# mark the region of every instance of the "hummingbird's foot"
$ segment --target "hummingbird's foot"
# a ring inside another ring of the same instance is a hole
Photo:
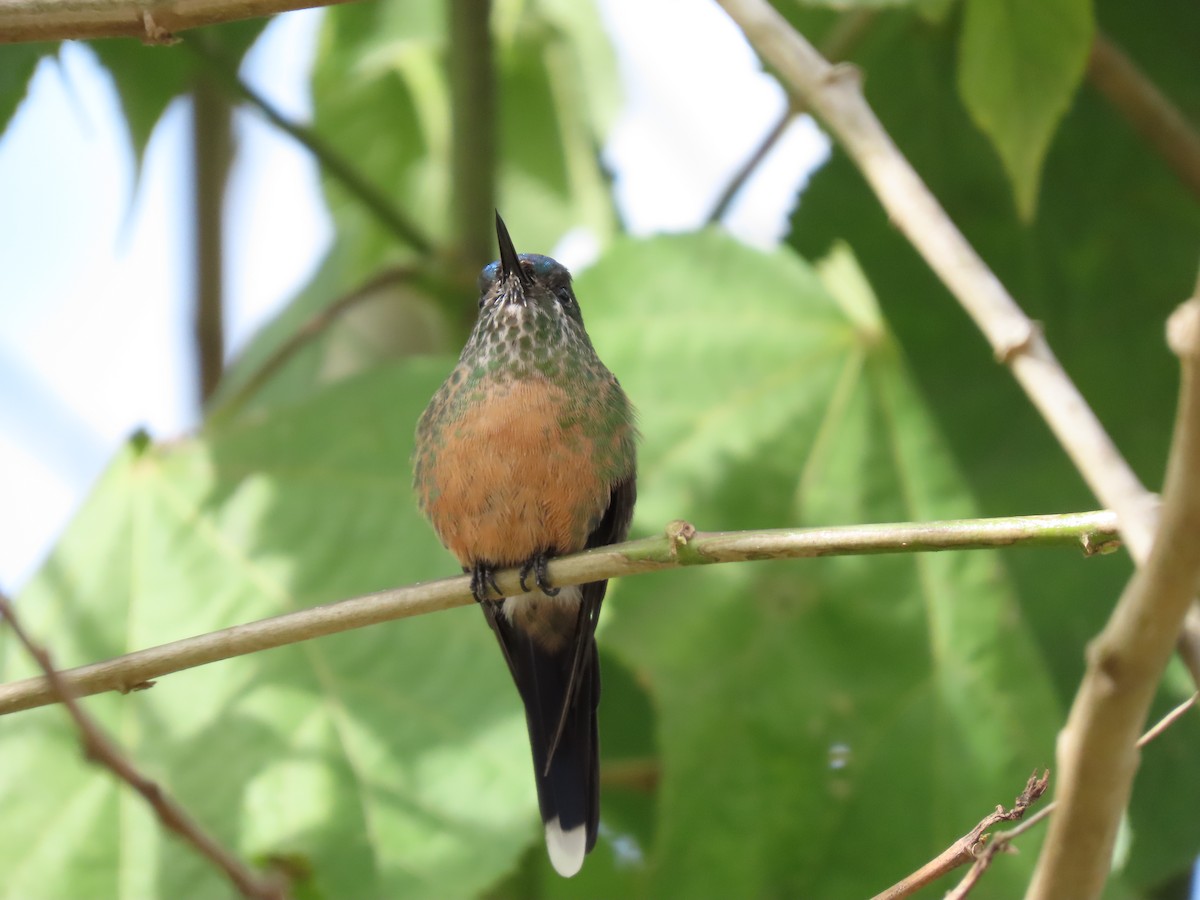
[[[528,592],[530,590],[526,584],[526,580],[531,573],[534,575],[535,585],[544,594],[549,597],[557,596],[561,589],[550,584],[547,572],[547,567],[550,556],[546,553],[541,551],[529,559],[522,565],[519,571],[519,582],[522,589]]]
[[[471,576],[470,589],[477,603],[481,604],[489,600],[489,588],[494,594],[496,599],[502,599],[502,594],[495,580],[494,567],[482,562],[476,562],[471,569]]]

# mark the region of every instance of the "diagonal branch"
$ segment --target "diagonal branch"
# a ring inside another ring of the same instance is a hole
[[[211,428],[232,418],[302,349],[325,332],[346,313],[356,306],[378,296],[383,289],[415,281],[422,275],[418,268],[406,266],[397,266],[383,270],[349,292],[340,296],[321,309],[317,310],[271,352],[263,362],[226,398],[208,412],[206,427]]]
[[[970,832],[933,860],[877,896],[874,900],[904,900],[951,871],[968,863],[974,864],[955,889],[946,894],[944,900],[963,900],[978,883],[996,855],[1003,853],[1016,853],[1012,841],[1042,822],[1053,813],[1057,802],[1052,801],[1028,818],[1021,819],[1029,806],[1043,794],[1047,785],[1047,774],[1038,779],[1035,772],[1018,798],[1012,810],[1007,812],[1001,807],[985,818]],[[1194,694],[1171,710],[1141,736],[1136,744],[1140,748],[1153,741],[1196,706],[1199,695]],[[1002,821],[1013,821],[1021,818],[1020,825],[990,836],[989,830]]]
[[[336,181],[374,215],[377,221],[405,245],[422,254],[429,254],[434,249],[431,240],[403,211],[398,208],[352,164],[312,129],[290,119],[240,78],[235,68],[200,36],[188,35],[182,42],[203,64],[206,71],[225,86],[233,96],[244,100],[259,111],[269,122],[293,138],[310,152],[327,174]]]
[[[959,231],[891,139],[864,98],[857,69],[829,64],[766,0],[718,0],[762,58],[777,72],[784,84],[824,122],[862,172],[891,219],[974,320],[1000,360],[1010,366],[1014,374],[1096,496],[1119,516],[1122,535],[1135,562],[1146,560],[1154,533],[1156,499],[1143,487],[1055,357],[1036,324],[1029,319]]]
[[[260,876],[206,832],[198,822],[155,782],[143,775],[82,709],[63,675],[55,669],[48,651],[36,643],[25,631],[8,599],[0,593],[0,619],[7,621],[14,635],[45,673],[45,679],[56,700],[64,704],[78,731],[86,758],[106,768],[142,796],[164,827],[190,845],[233,884],[242,896],[256,900],[285,900],[287,893],[284,883],[274,878]]]
[[[1161,523],[1148,562],[1132,577],[1103,631],[1088,648],[1087,669],[1058,744],[1058,806],[1027,897],[1033,900],[1099,896],[1105,884],[1120,817],[1128,802],[1139,758],[1136,742],[1156,688],[1200,584],[1200,296],[1183,303],[1168,322],[1168,343],[1181,360],[1182,386],[1165,483]]]
[[[737,196],[763,161],[771,152],[787,131],[792,122],[807,112],[805,105],[789,93],[788,102],[777,121],[743,163],[733,174],[706,218],[706,223],[711,225],[721,221]],[[828,59],[838,61],[848,56],[869,31],[878,14],[875,9],[859,9],[844,13],[830,30],[821,43],[821,52]]]
[[[684,566],[775,559],[813,558],[822,556],[995,548],[1013,546],[1077,546],[1090,555],[1115,549],[1116,516],[1106,511],[1062,515],[721,533],[701,533],[685,522],[673,522],[663,535],[584,552],[552,561],[548,571],[552,583],[563,586]],[[159,676],[230,658],[384,622],[471,604],[470,578],[463,576],[383,591],[244,624],[134,652],[110,660],[63,671],[59,677],[76,697],[114,690],[125,692],[146,688]],[[0,715],[53,703],[60,695],[44,677],[0,685]],[[497,574],[498,587],[509,596],[521,592],[516,568]]]
[[[986,816],[968,833],[956,841],[940,855],[885,891],[877,895],[872,900],[901,900],[939,879],[950,871],[973,861],[982,849],[990,831],[1002,822],[1020,821],[1027,810],[1043,796],[1049,785],[1049,771],[1047,770],[1039,777],[1036,771],[1030,776],[1023,791],[1016,799],[1012,808],[1006,811],[1001,805]]]
[[[1177,107],[1137,66],[1122,49],[1103,33],[1097,32],[1088,61],[1087,77],[1090,82],[1164,161],[1195,197],[1200,198],[1200,136]]]

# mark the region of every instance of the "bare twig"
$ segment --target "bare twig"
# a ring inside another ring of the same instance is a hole
[[[193,345],[195,349],[199,407],[203,407],[215,390],[224,368],[223,218],[225,195],[233,150],[231,131],[232,110],[226,93],[217,86],[206,72],[200,71],[195,79],[192,94],[192,119],[195,293],[193,312]]]
[[[75,724],[87,759],[108,769],[143,797],[163,826],[191,846],[225,876],[244,897],[260,900],[285,900],[287,893],[285,885],[277,879],[260,876],[203,829],[160,785],[143,775],[81,707],[65,680],[55,668],[48,651],[33,640],[24,629],[7,597],[0,593],[0,618],[7,621],[14,635],[45,674],[46,681],[55,698],[63,703]]]
[[[1181,112],[1113,41],[1099,31],[1095,37],[1088,62],[1087,79],[1129,123],[1154,151],[1163,159],[1178,178],[1196,197],[1200,199],[1200,137]]]
[[[696,533],[683,523],[673,523],[664,535],[585,552],[551,561],[548,574],[555,585],[569,585],[683,566],[774,559],[1022,546],[1094,546],[1115,535],[1116,519],[1111,512],[1104,511],[1069,515],[720,533]],[[77,697],[113,690],[125,692],[138,689],[159,676],[238,656],[383,622],[474,603],[467,577],[455,577],[366,595],[192,637],[62,672],[61,677]],[[43,677],[0,685],[0,715],[53,703],[57,695]],[[500,589],[510,594],[521,592],[516,568],[496,575]]]
[[[1131,579],[1104,630],[1088,647],[1088,666],[1058,744],[1058,806],[1027,897],[1036,900],[1098,896],[1105,885],[1120,816],[1126,807],[1139,757],[1136,741],[1162,672],[1175,645],[1186,614],[1200,584],[1200,297],[1184,302],[1168,322],[1168,343],[1181,360],[1182,387],[1165,482],[1162,518],[1149,560]]]
[[[1014,840],[1049,817],[1056,807],[1056,802],[1052,801],[1012,828],[994,835],[989,842],[986,832],[998,822],[987,817],[974,829],[938,857],[879,896],[891,900],[901,900],[957,867],[973,861],[972,868],[955,889],[944,896],[946,900],[963,900],[974,887],[997,854],[1012,851],[1011,845]],[[1197,704],[1198,695],[1194,694],[1165,715],[1138,739],[1138,746],[1142,747],[1154,740]],[[1027,797],[1034,786],[1036,772],[1012,810],[1030,805]],[[1044,775],[1037,796],[1045,791]],[[960,852],[964,847],[968,852]]]
[[[706,220],[708,224],[714,224],[723,219],[733,201],[757,168],[783,136],[794,119],[808,112],[803,102],[789,93],[787,105],[776,122],[740,167],[734,172],[726,186],[721,192]],[[821,51],[827,59],[837,61],[846,58],[867,32],[878,14],[874,9],[859,9],[844,13],[830,30],[821,44]]]
[[[265,16],[287,11],[339,3],[347,0],[256,0],[252,3],[242,0],[170,0],[148,4],[140,0],[6,0],[0,7],[0,43],[117,37],[134,37],[153,43],[169,41],[173,34],[196,27]]]
[[[1195,693],[1186,700],[1176,706],[1138,739],[1136,746],[1140,749],[1155,739],[1195,706],[1199,697],[1200,693]]]
[[[856,69],[829,64],[766,0],[718,0],[762,58],[779,74],[786,88],[798,95],[827,126],[862,172],[897,228],[901,230],[981,329],[999,360],[1007,364],[1097,497],[1120,517],[1122,535],[1133,558],[1140,562],[1147,557],[1152,539],[1156,504],[1153,496],[1142,486],[1051,351],[1037,326],[1024,314],[1000,282],[957,229],[886,132],[864,98]]]
[[[335,179],[373,214],[379,222],[404,244],[421,253],[430,253],[433,248],[432,242],[404,213],[362,175],[360,171],[336,151],[311,129],[288,118],[240,78],[234,68],[200,36],[187,35],[182,41],[203,63],[207,71],[224,84],[234,96],[242,98],[258,110],[268,121],[303,145],[316,159],[329,176]]]
[[[324,332],[346,312],[360,303],[372,298],[383,288],[412,281],[419,275],[417,268],[401,266],[384,270],[350,292],[336,299],[326,307],[317,311],[283,341],[231,396],[223,401],[209,413],[208,422],[210,426],[226,420],[237,413],[300,349]]]
[[[1001,805],[986,816],[968,833],[956,841],[940,855],[895,885],[876,896],[873,900],[900,900],[907,897],[953,870],[974,860],[987,839],[989,831],[1000,823],[1020,820],[1030,806],[1038,801],[1045,792],[1049,783],[1049,770],[1039,777],[1036,770],[1029,778],[1022,792],[1017,797],[1011,810],[1005,810]]]
[[[803,113],[803,107],[795,105],[789,102],[771,128],[738,169],[734,172],[726,186],[721,192],[706,219],[707,224],[714,224],[720,222],[726,214],[733,201],[762,162],[783,136],[794,119]]]
[[[972,869],[955,890],[946,895],[945,900],[962,900],[977,883],[998,853],[1009,852],[1012,841],[1040,823],[1052,814],[1057,805],[1057,801],[1051,801],[1036,813],[1009,830],[999,833],[977,853]],[[1139,738],[1137,745],[1140,749],[1157,738],[1187,712],[1195,706],[1198,695],[1194,694],[1186,700],[1175,707]]]

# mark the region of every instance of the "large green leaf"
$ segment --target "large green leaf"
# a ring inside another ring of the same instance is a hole
[[[995,145],[1012,183],[1018,210],[1026,221],[1034,216],[1043,161],[1051,139],[1082,80],[1093,35],[1092,0],[967,0],[962,29],[958,75],[959,89],[974,120]]]
[[[1032,769],[1051,762],[1058,713],[1046,674],[995,557],[981,553],[836,559],[684,571],[629,580],[616,591],[603,638],[649,688],[658,716],[662,777],[658,833],[640,886],[645,896],[770,896],[861,897],[882,889],[947,846],[997,803],[1009,803]],[[651,531],[680,516],[705,529],[971,516],[973,506],[909,379],[896,347],[860,286],[840,287],[838,304],[810,271],[787,253],[764,255],[708,233],[620,245],[577,280],[582,303],[605,297],[602,315],[588,314],[593,340],[640,408],[644,431],[638,524]],[[1015,896],[1036,856],[1031,851],[990,871],[989,896]]]
[[[475,609],[462,609],[247,657],[164,678],[152,690],[85,701],[116,739],[223,841],[248,858],[282,857],[312,872],[308,889],[323,897],[443,897],[475,894],[507,869],[538,834],[522,713],[488,629]],[[414,420],[449,364],[439,361],[373,371],[255,424],[183,443],[122,453],[18,605],[30,628],[51,646],[60,665],[70,665],[382,587],[452,573],[455,569],[413,507],[408,462]],[[83,761],[62,711],[51,707],[6,719],[0,732],[0,865],[4,897],[213,897],[227,894],[210,869],[156,827],[139,800],[117,787],[107,773]],[[5,646],[3,678],[27,674],[31,667],[12,646]]]
[[[325,178],[325,191],[339,236],[319,275],[270,326],[257,335],[226,376],[214,406],[227,402],[302,324],[314,314],[395,265],[424,270],[411,287],[372,303],[377,313],[346,316],[294,356],[285,373],[255,404],[260,406],[386,357],[448,349],[474,309],[473,278],[446,278],[440,264],[449,225],[450,91],[445,69],[445,5],[386,2],[344,5],[328,9],[313,75],[316,131],[389,202],[405,213],[436,246],[435,252],[419,258],[334,178]],[[492,24],[498,82],[499,203],[521,250],[548,252],[571,227],[588,226],[603,237],[612,229],[611,201],[595,150],[615,107],[616,79],[612,52],[592,4],[549,0],[498,7]],[[362,351],[358,361],[352,359],[351,345]],[[366,329],[354,322],[372,319]]]
[[[126,749],[231,847],[253,859],[281,858],[312,874],[305,890],[319,897],[474,896],[521,863],[499,896],[762,895],[862,896],[911,870],[1018,790],[1029,770],[1049,760],[1056,713],[1044,674],[993,557],[978,553],[734,566],[642,577],[614,585],[601,636],[607,671],[601,713],[605,772],[635,760],[656,764],[662,782],[656,798],[626,788],[606,787],[600,844],[577,879],[554,878],[540,846],[520,705],[479,614],[465,608],[224,662],[162,679],[152,690],[86,701]],[[649,532],[682,515],[708,529],[970,515],[971,506],[862,284],[837,280],[839,301],[790,253],[761,254],[714,233],[617,244],[578,284],[595,343],[639,405],[645,439],[637,530]],[[449,362],[412,360],[361,374],[172,445],[130,448],[117,460],[19,605],[29,623],[66,666],[306,605],[455,570],[413,508],[407,463],[414,420]],[[62,711],[50,708],[9,717],[0,731],[0,860],[8,896],[215,896],[223,890],[213,874],[180,845],[162,836],[138,802],[80,759]],[[989,872],[992,890],[1011,893],[1035,858],[1029,853]],[[31,668],[14,647],[4,645],[0,676],[19,677]]]
[[[1041,322],[1050,343],[1131,464],[1151,488],[1160,484],[1178,383],[1176,364],[1163,343],[1163,322],[1173,307],[1193,289],[1200,232],[1200,210],[1163,164],[1091,89],[1080,91],[1047,156],[1037,219],[1023,224],[1013,209],[1008,179],[954,92],[955,30],[894,16],[883,18],[854,60],[864,68],[867,96],[895,139],[958,225],[1029,314]],[[986,514],[997,515],[1089,508],[1096,502],[1007,371],[996,363],[977,330],[886,217],[852,165],[838,152],[813,178],[794,218],[792,242],[805,254],[820,255],[837,238],[852,243],[942,428]],[[1085,643],[1100,629],[1131,570],[1124,554],[1086,561],[1046,551],[1021,551],[1008,560],[1064,704],[1070,702],[1082,671]],[[1162,816],[1160,812],[1200,789],[1194,767],[1167,765],[1193,751],[1194,737],[1176,728],[1148,758],[1134,795],[1129,873],[1136,884],[1152,883],[1188,868],[1200,848],[1200,821]],[[1188,0],[1145,7],[1102,2],[1098,21],[1191,117],[1200,116],[1200,83],[1193,77],[1200,22]]]
[[[533,2],[498,8],[492,22],[497,79],[498,166],[500,202],[509,225],[524,245],[548,250],[567,229],[586,223],[606,231],[612,226],[609,203],[595,148],[600,137],[594,129],[611,117],[613,69],[610,52],[592,5],[548,3],[546,9]],[[409,215],[435,243],[446,236],[450,203],[450,87],[444,63],[447,36],[445,4],[412,4],[389,1],[330,8],[314,71],[314,103],[317,127],[389,200]],[[347,275],[363,279],[385,262],[410,256],[335,181],[326,179],[327,192],[339,233],[352,239],[357,254]],[[609,84],[587,84],[590,77],[608,77]]]

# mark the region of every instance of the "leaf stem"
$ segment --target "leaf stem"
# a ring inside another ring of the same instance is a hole
[[[233,152],[231,133],[232,110],[226,93],[217,86],[208,72],[201,69],[194,80],[192,94],[192,123],[195,293],[193,311],[193,341],[196,357],[198,404],[202,409],[214,393],[224,368],[224,284],[223,224],[226,190]]]
[[[496,205],[496,111],[497,103],[490,21],[490,0],[451,0],[448,4],[449,27],[448,62],[452,118],[451,180],[455,266],[463,271],[465,283],[472,284],[479,269],[492,259],[493,233],[491,229]],[[473,302],[465,311],[473,320],[475,311]]]
[[[256,108],[267,120],[293,138],[311,152],[329,176],[336,180],[371,212],[379,222],[403,243],[422,254],[433,252],[432,242],[402,211],[397,208],[351,164],[320,137],[313,129],[292,121],[244,82],[229,64],[200,37],[185,34],[183,42],[230,91]]]

